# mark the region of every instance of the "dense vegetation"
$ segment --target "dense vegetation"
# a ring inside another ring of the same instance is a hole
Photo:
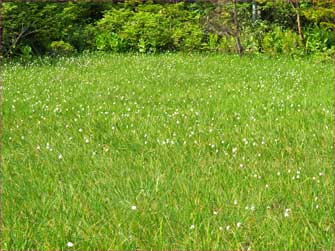
[[[334,212],[333,137],[333,86],[334,72],[332,63],[317,64],[309,58],[302,58],[253,56],[177,54],[144,55],[96,53],[92,55],[35,61],[24,65],[11,62],[3,67],[3,117],[1,189],[2,218],[1,222],[3,250],[166,250],[331,250],[334,242],[333,221]]]
[[[317,54],[323,56],[332,56],[334,49],[333,18],[334,5],[332,0],[314,1],[309,0],[293,1],[266,1],[262,0],[246,1],[232,1],[198,2],[188,3],[180,2],[174,3],[142,2],[133,0],[120,3],[69,2],[59,3],[3,3],[2,7],[3,19],[3,53],[5,57],[21,56],[28,58],[35,54],[60,55],[97,50],[119,52],[127,52],[132,51],[144,53],[175,51],[220,51],[232,53],[236,52],[236,36],[239,37],[244,53],[291,54],[296,55]]]

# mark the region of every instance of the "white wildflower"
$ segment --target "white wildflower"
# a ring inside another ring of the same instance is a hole
[[[285,217],[289,217],[290,211],[292,210],[288,209],[285,209],[284,216]]]

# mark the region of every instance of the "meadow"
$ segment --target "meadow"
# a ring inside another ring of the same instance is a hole
[[[214,54],[170,54],[148,55],[95,53],[81,56],[51,60],[45,59],[24,64],[7,62],[2,68],[2,101],[1,230],[3,250],[151,250],[183,249],[220,250],[332,250],[334,239],[334,155],[333,142],[334,62],[319,63],[312,59],[283,57],[273,58],[263,56],[243,57]]]

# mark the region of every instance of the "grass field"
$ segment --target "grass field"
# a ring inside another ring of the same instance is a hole
[[[331,250],[334,242],[333,222],[334,210],[333,135],[334,67],[332,62],[322,64],[308,59],[252,57],[239,58],[235,56],[166,54],[152,56],[93,54],[76,58],[60,59],[52,64],[45,61],[22,65],[13,63],[5,65],[3,71],[3,117],[1,182],[2,232],[2,250],[78,250],[137,249],[296,250]]]

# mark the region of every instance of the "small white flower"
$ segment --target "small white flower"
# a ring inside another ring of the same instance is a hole
[[[213,212],[214,215],[218,215],[218,212],[216,211]]]
[[[37,146],[36,149],[39,150],[40,150],[40,146]]]
[[[319,207],[319,205],[316,205],[316,209],[320,208]]]
[[[277,173],[278,177],[280,174],[279,170]]]
[[[229,231],[230,230],[230,226],[228,226],[230,225],[226,226],[226,230]]]
[[[58,157],[59,160],[63,159],[63,155],[61,154],[59,154]]]
[[[236,224],[237,228],[241,227],[241,223],[239,222]]]
[[[73,247],[75,245],[71,242],[68,242],[67,245],[69,247]]]
[[[320,171],[319,176],[323,176],[324,174],[325,173],[321,172]]]
[[[192,224],[190,227],[190,229],[195,229],[195,225]]]
[[[221,232],[223,229],[223,227],[220,226],[219,229]]]
[[[238,203],[236,199],[234,201],[234,205],[237,205]]]
[[[136,210],[138,208],[134,205],[132,206],[131,207],[132,210]]]
[[[290,209],[285,209],[284,216],[285,217],[289,217]]]

